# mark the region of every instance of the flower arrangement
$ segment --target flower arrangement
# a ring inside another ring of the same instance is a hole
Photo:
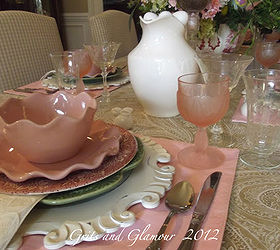
[[[176,5],[177,5],[177,1],[175,0],[130,0],[128,3],[128,7],[131,8],[133,8],[133,12],[137,9],[139,9],[141,13],[151,12],[159,14],[157,13],[159,13],[166,10],[171,11],[175,11],[177,10]]]
[[[237,2],[237,0],[232,1],[222,0],[224,1],[214,0],[201,12],[200,28],[199,29],[198,35],[200,39],[211,38],[218,29],[221,24],[227,24],[231,30],[236,32],[240,30],[240,26],[246,26],[249,20],[249,14],[247,10],[244,5],[245,0],[241,0]]]
[[[210,0],[210,1],[206,8],[200,12],[200,22],[198,34],[197,33],[199,39],[211,38],[219,28],[220,24],[227,24],[231,30],[235,31],[238,34],[242,33],[244,34],[249,30],[253,32],[252,45],[257,33],[270,33],[274,31],[280,32],[280,0]],[[189,0],[130,0],[128,6],[133,9],[132,15],[137,8],[141,14],[148,12],[160,13],[164,10],[173,11],[180,9],[181,3]]]

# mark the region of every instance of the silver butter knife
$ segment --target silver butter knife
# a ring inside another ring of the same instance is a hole
[[[203,222],[205,218],[213,200],[215,196],[216,192],[222,173],[220,172],[214,172],[206,179],[200,192],[198,196],[196,205],[193,214],[190,225],[178,249],[179,250],[188,250],[193,249],[195,242],[196,241],[192,238],[194,237],[189,238],[190,232],[189,234],[190,229],[192,229],[194,234],[200,229]]]

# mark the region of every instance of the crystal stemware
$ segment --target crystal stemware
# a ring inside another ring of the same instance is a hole
[[[102,71],[103,85],[103,91],[102,96],[103,101],[108,102],[110,102],[110,94],[108,88],[107,78],[109,70],[113,63],[115,59],[115,57],[120,45],[120,43],[114,42],[101,42],[103,43],[92,45],[84,45],[85,48],[88,52],[92,60],[96,65],[100,67]]]
[[[229,91],[231,92],[237,85],[241,77],[245,70],[254,59],[252,56],[240,54],[230,53],[226,53],[218,54],[211,52],[207,53],[198,53],[195,57],[200,68],[201,72],[210,72],[229,76],[230,80],[229,85]],[[213,125],[210,129],[210,144],[212,144],[220,147],[224,147],[231,146],[233,143],[232,136],[229,129],[224,128],[220,121],[219,123]]]
[[[80,79],[79,66],[77,59],[74,52],[72,51],[64,51],[62,52],[55,52],[50,54],[52,63],[55,70],[55,75],[56,77],[54,86],[49,86],[61,89],[72,89],[76,88],[77,84],[78,84]]]
[[[217,148],[208,146],[208,139],[206,129],[206,127],[217,122],[224,116],[228,109],[230,100],[229,88],[228,86],[230,77],[219,74],[211,73],[195,73],[193,74],[187,74],[179,77],[178,80],[177,103],[179,112],[184,119],[196,125],[198,129],[194,139],[194,145],[187,147],[178,153],[179,162],[185,166],[191,168],[201,169],[217,167],[218,165],[222,164],[225,158],[224,154]]]
[[[199,12],[205,9],[207,6],[211,1],[212,0],[177,0],[177,7],[189,13],[189,18],[187,26],[187,40],[191,47],[195,49],[196,46],[198,41],[197,36],[197,34],[199,30],[199,23],[200,19]]]

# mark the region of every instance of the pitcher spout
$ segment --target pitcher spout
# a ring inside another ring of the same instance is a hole
[[[178,11],[172,14],[168,11],[163,11],[158,15],[154,13],[150,12],[147,12],[142,18],[140,15],[140,22],[142,29],[144,25],[147,25],[155,22],[160,20],[164,18],[172,17],[172,16],[176,18],[179,22],[185,26],[187,24],[188,20],[188,16],[187,12],[183,11]]]
[[[179,20],[179,22],[180,22],[185,26],[187,24],[188,20],[188,13],[184,11],[178,11],[174,13],[173,12],[173,16]]]

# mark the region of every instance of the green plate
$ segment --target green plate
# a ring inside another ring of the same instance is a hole
[[[110,191],[114,189],[123,183],[129,176],[133,169],[139,166],[144,156],[144,148],[143,144],[140,139],[136,137],[137,142],[138,146],[138,150],[135,156],[129,164],[118,172],[111,176],[98,182],[76,189],[68,191],[50,194],[42,200],[40,202],[41,204],[55,206],[64,205],[75,202],[83,201],[83,200],[95,198]]]
[[[82,78],[85,85],[86,84],[90,84],[99,83],[103,81],[103,80],[102,76],[98,76],[94,77],[84,77]],[[122,69],[120,68],[116,68],[116,71],[113,73],[109,73],[107,77],[107,80],[113,80],[119,77],[122,73]]]

